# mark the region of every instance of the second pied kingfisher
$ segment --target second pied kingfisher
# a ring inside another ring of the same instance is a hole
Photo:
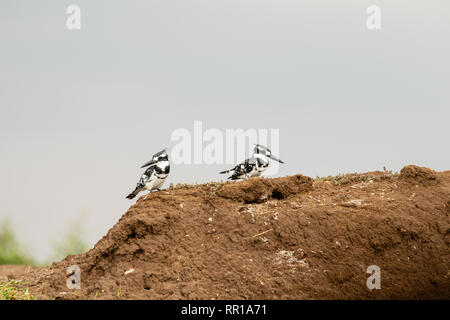
[[[230,180],[235,180],[259,176],[268,168],[270,159],[283,163],[285,163],[272,154],[271,150],[264,146],[257,144],[254,149],[252,157],[237,165],[234,168],[220,172],[222,174],[233,172],[233,173],[230,177],[226,178]]]

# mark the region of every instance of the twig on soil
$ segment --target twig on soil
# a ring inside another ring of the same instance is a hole
[[[270,230],[267,230],[258,234],[252,236],[251,238],[254,238],[262,235],[267,233],[271,231],[273,231],[273,229],[268,229]]]

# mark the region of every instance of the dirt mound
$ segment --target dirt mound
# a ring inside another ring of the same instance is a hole
[[[276,199],[280,200],[294,194],[298,194],[303,192],[312,190],[313,186],[313,179],[300,175],[295,175],[290,177],[271,179],[266,179],[252,178],[245,180],[238,184],[234,183],[224,185],[218,192],[218,196],[242,202],[249,204],[252,203],[259,203],[264,202],[270,199]]]
[[[437,184],[437,173],[429,168],[421,167],[413,165],[409,165],[402,168],[399,178],[403,181],[414,184],[428,185]]]
[[[414,166],[407,166],[398,175],[382,172],[346,175],[315,180],[299,175],[274,179],[255,178],[240,182],[212,183],[196,186],[175,187],[140,198],[108,233],[87,253],[69,257],[47,268],[34,268],[15,276],[27,281],[30,291],[39,298],[89,299],[345,299],[450,298],[450,172],[438,172]],[[81,290],[69,290],[66,286],[66,268],[71,265],[78,265],[81,270]],[[380,266],[381,274],[381,289],[368,290],[367,285],[367,268],[372,265]]]

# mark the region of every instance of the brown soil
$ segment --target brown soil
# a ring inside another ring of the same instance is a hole
[[[87,253],[69,257],[49,267],[38,268],[18,267],[0,267],[0,278],[21,279],[37,298],[88,299],[353,299],[450,299],[450,171],[439,172],[416,166],[409,166],[402,169],[399,175],[382,172],[348,175],[315,180],[301,175],[273,179],[253,178],[241,182],[213,183],[188,187],[172,188],[140,198],[108,233]],[[81,269],[81,290],[69,290],[66,286],[66,267],[77,264]],[[381,268],[381,290],[369,290],[365,284],[369,275],[365,271],[370,264]]]

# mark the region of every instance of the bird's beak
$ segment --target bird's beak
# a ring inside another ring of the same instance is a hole
[[[271,154],[269,157],[270,158],[273,160],[277,161],[283,164],[285,163],[283,161],[279,159],[275,156]]]
[[[142,166],[140,167],[143,168],[144,168],[152,165],[156,163],[158,161],[152,160],[146,163]]]

